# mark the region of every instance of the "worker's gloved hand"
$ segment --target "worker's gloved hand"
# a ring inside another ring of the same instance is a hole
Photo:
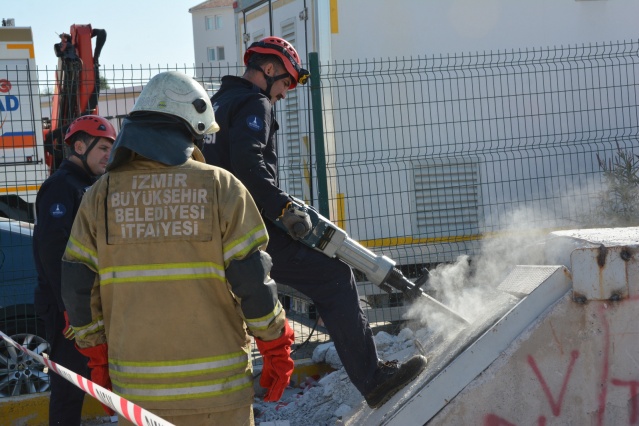
[[[288,385],[294,369],[294,363],[290,356],[291,350],[291,346],[294,342],[294,332],[290,327],[287,320],[285,320],[284,332],[279,338],[272,341],[263,341],[259,339],[255,339],[259,351],[263,358],[263,365],[260,380],[260,385],[268,390],[263,401],[276,402],[282,397],[284,391]]]
[[[288,231],[289,235],[295,239],[299,239],[304,237],[311,231],[312,223],[309,216],[305,211],[301,210],[292,202],[288,202],[282,212],[282,214],[279,218]]]
[[[65,326],[62,332],[65,338],[69,340],[73,340],[75,338],[75,334],[73,329],[70,325],[69,319],[68,316],[67,311],[64,311]]]
[[[112,390],[112,386],[108,368],[108,345],[104,343],[93,347],[81,348],[76,345],[76,348],[85,356],[89,358],[88,366],[91,370],[91,381],[99,385],[108,390]],[[111,408],[103,404],[102,403],[103,408],[108,415],[112,416],[116,413]]]

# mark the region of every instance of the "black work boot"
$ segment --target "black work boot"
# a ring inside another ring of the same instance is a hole
[[[404,363],[399,364],[397,360],[383,362],[379,362],[377,371],[375,373],[375,379],[377,386],[364,397],[370,408],[377,408],[382,405],[387,401],[396,393],[419,375],[423,370],[427,363],[427,358],[420,355],[416,355]]]

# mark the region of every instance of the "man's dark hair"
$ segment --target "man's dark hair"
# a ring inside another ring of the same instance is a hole
[[[83,131],[79,131],[72,135],[70,139],[70,143],[65,145],[65,151],[66,157],[75,150],[75,142],[80,141],[84,143],[88,146],[90,145],[95,137]]]
[[[247,65],[247,69],[250,69],[256,66],[260,68],[270,63],[277,65],[285,69],[285,67],[282,61],[278,56],[270,54],[256,53],[252,53],[249,64]]]
[[[92,142],[95,137],[83,131],[78,131],[78,132],[71,136],[71,145],[73,145],[76,141],[80,141],[86,143],[84,144],[89,144]]]

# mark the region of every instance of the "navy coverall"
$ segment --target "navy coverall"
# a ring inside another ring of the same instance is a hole
[[[66,339],[63,334],[65,324],[64,313],[65,309],[61,295],[61,272],[62,258],[82,196],[94,181],[84,169],[68,160],[64,160],[57,171],[43,183],[36,197],[36,223],[34,229],[33,247],[35,263],[38,274],[38,284],[34,293],[36,313],[45,321],[46,338],[51,345],[50,356],[51,360],[85,377],[90,378],[90,371],[87,365],[88,360],[75,348],[73,340]],[[50,385],[51,391],[49,407],[49,425],[80,425],[84,392],[55,373],[50,373]]]
[[[212,143],[205,143],[202,150],[207,163],[221,167],[233,173],[247,188],[264,216],[269,236],[267,251],[274,262],[270,275],[276,282],[290,286],[311,298],[331,337],[349,378],[364,396],[375,386],[373,378],[378,362],[378,357],[369,323],[359,305],[359,298],[354,277],[351,268],[340,260],[328,257],[294,239],[271,222],[279,217],[290,198],[277,184],[277,158],[274,137],[278,127],[269,98],[255,85],[243,78],[232,76],[224,76],[219,90],[211,99],[220,131],[213,135]]]

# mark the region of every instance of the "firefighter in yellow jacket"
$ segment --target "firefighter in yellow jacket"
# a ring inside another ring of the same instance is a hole
[[[106,174],[84,195],[63,260],[63,296],[79,350],[91,359],[92,380],[177,425],[233,425],[254,424],[252,409],[253,393],[249,334],[253,336],[264,359],[261,382],[268,390],[265,400],[278,401],[294,371],[289,349],[295,338],[277,296],[275,283],[270,279],[271,257],[264,251],[268,238],[262,218],[246,188],[227,171],[194,160],[198,151],[193,141],[218,130],[210,100],[200,83],[179,72],[163,72],[150,79],[116,138]],[[120,425],[130,423],[120,416]]]

